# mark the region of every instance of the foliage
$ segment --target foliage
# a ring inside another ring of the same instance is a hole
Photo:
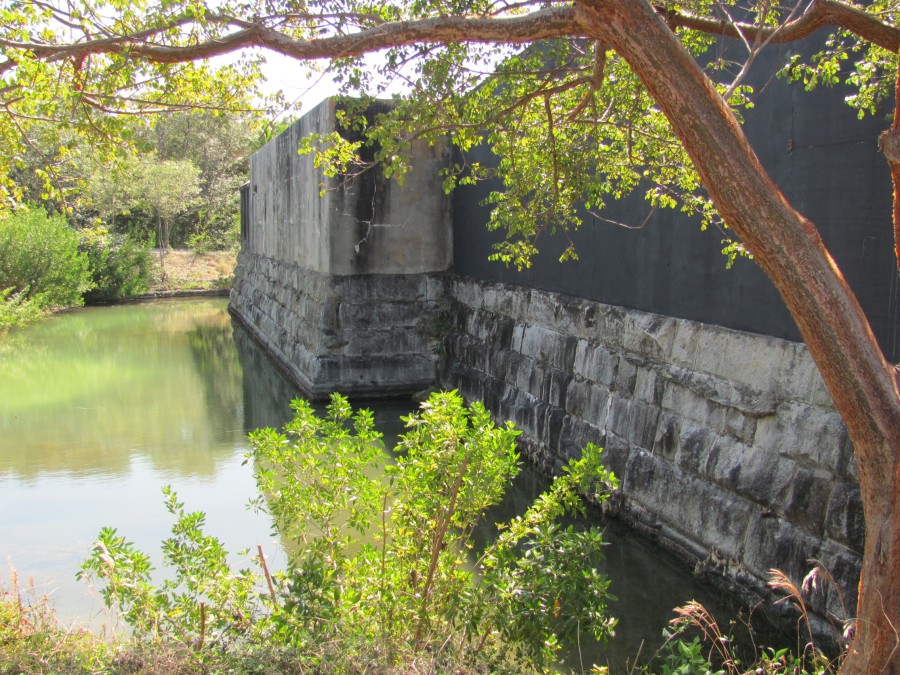
[[[152,260],[149,248],[122,235],[112,235],[102,230],[88,235],[82,234],[81,249],[89,261],[93,287],[84,294],[84,299],[87,304],[104,304],[129,298],[143,293],[149,288],[152,269]]]
[[[144,189],[138,200],[139,205],[153,213],[158,219],[159,227],[157,232],[156,247],[162,249],[168,248],[170,227],[175,217],[197,205],[200,195],[200,173],[198,168],[189,160],[158,160],[154,155],[140,158],[140,183]]]
[[[115,155],[119,146],[132,140],[134,115],[196,108],[224,111],[245,111],[251,107],[247,102],[256,93],[262,59],[259,55],[215,67],[205,63],[163,63],[152,65],[135,58],[116,58],[115,54],[91,56],[75,55],[72,59],[44,62],[38,53],[30,52],[0,62],[0,74],[7,113],[0,121],[0,138],[7,149],[19,148],[46,122],[71,128],[83,143],[89,143],[93,154],[105,160]],[[0,12],[0,25],[5,41],[3,56],[10,44],[34,39],[51,44],[65,38],[80,25],[86,27],[95,18],[101,22],[100,34],[120,34],[138,26],[159,26],[186,18],[201,19],[204,13],[199,2],[130,3],[125,2],[97,3],[86,0],[68,6],[72,13],[62,32],[57,34],[59,8],[39,3],[27,3],[5,7]],[[217,22],[204,22],[207,28],[168,31],[168,37],[177,41],[193,42],[222,35]],[[16,197],[16,184],[6,180],[8,169],[17,163],[18,153],[12,152],[2,158],[0,169],[1,192]],[[14,93],[23,89],[42,94],[38,97],[21,97]]]
[[[553,524],[565,511],[580,508],[585,474],[613,483],[615,478],[597,466],[597,448],[587,448],[583,458],[524,516],[510,523],[501,538],[470,565],[471,531],[489,506],[497,502],[518,470],[512,425],[497,429],[480,403],[466,409],[457,393],[432,394],[419,414],[405,418],[407,432],[401,437],[394,462],[385,467],[389,482],[378,479],[377,469],[385,460],[368,412],[352,414],[346,400],[334,395],[324,420],[318,420],[307,402],[295,401],[296,417],[281,434],[268,429],[252,436],[262,498],[257,504],[270,510],[290,544],[295,561],[288,578],[290,598],[278,620],[280,633],[294,644],[340,641],[347,663],[374,661],[391,666],[427,653],[456,662],[491,663],[500,669],[503,657],[541,669],[551,663],[560,636],[569,639],[578,628],[603,636],[615,625],[606,615],[607,582],[593,565],[600,553],[599,533],[575,532]]]
[[[22,327],[40,320],[47,315],[47,310],[35,301],[27,297],[23,291],[15,292],[13,288],[0,291],[0,335],[13,327]]]
[[[61,215],[50,216],[40,208],[31,208],[0,216],[0,289],[13,289],[13,294],[20,294],[40,307],[56,307],[77,306],[83,304],[83,294],[92,287],[88,260],[79,250],[79,236]],[[21,300],[16,302],[21,306]]]
[[[611,45],[573,33],[534,42],[527,50],[501,39],[468,41],[462,32],[434,43],[386,38],[381,59],[366,59],[360,51],[333,48],[329,74],[351,95],[395,96],[396,111],[366,124],[359,107],[347,114],[347,125],[359,129],[388,174],[402,178],[409,168],[408,153],[413,141],[432,142],[447,133],[462,152],[489,142],[498,156],[492,167],[469,162],[464,155],[446,174],[446,187],[487,178],[497,178],[502,188],[491,193],[491,227],[507,233],[494,256],[505,263],[527,268],[541,238],[555,232],[567,239],[563,260],[578,257],[572,234],[586,222],[603,220],[606,204],[635,192],[647,198],[649,215],[661,208],[678,208],[722,232],[724,253],[731,260],[747,251],[727,230],[657,102]],[[78,0],[67,13],[44,8],[10,11],[2,18],[8,67],[3,70],[11,117],[0,116],[5,135],[18,146],[25,137],[33,145],[42,121],[69,118],[74,140],[82,135],[105,147],[104,161],[115,155],[113,139],[150,143],[163,160],[190,160],[201,169],[204,203],[200,231],[225,232],[234,198],[230,160],[246,152],[250,137],[215,109],[240,109],[254,92],[261,72],[258,54],[247,54],[218,70],[200,60],[209,54],[191,48],[208,44],[225,53],[249,44],[238,39],[250,27],[278,33],[285,44],[306,43],[440,15],[502,20],[542,11],[543,3],[462,3],[396,1],[374,5],[364,0],[305,3],[302,13],[289,3],[254,0],[242,3],[183,0],[114,6],[112,33],[140,36],[134,43],[121,39],[142,54],[129,59],[116,47],[52,59],[52,43],[65,43],[74,26],[82,26],[88,41],[94,0]],[[761,3],[692,1],[663,3],[660,9],[673,22],[681,14],[714,19],[720,32],[744,20],[745,43],[727,51],[709,33],[695,27],[678,31],[679,40],[706,66],[707,73],[736,113],[752,105],[754,92],[744,81],[744,63],[751,64],[769,36],[752,37],[753,33],[796,18],[794,8]],[[882,77],[891,59],[866,52],[856,77],[861,99]],[[324,153],[321,161],[332,167],[349,162],[343,140],[323,138],[307,147]],[[131,115],[164,112],[150,133],[128,120]],[[26,52],[16,47],[37,34],[48,49]],[[858,37],[853,45],[834,50],[862,52]],[[271,121],[261,135],[267,139],[279,123]],[[182,52],[157,57],[156,48]],[[637,226],[647,213],[624,225]],[[873,66],[879,75],[865,75]]]
[[[155,121],[149,139],[161,160],[189,161],[199,169],[199,197],[190,216],[190,225],[179,232],[177,241],[184,242],[194,251],[217,250],[235,247],[239,238],[239,187],[248,180],[248,158],[253,146],[253,132],[257,124],[254,118],[246,115],[236,116],[215,115],[201,111],[190,113],[169,114]]]
[[[470,534],[489,506],[499,500],[518,468],[513,426],[495,427],[482,406],[465,407],[457,393],[433,394],[418,413],[405,418],[407,429],[392,456],[385,454],[370,411],[353,412],[346,400],[336,394],[322,417],[306,401],[294,401],[296,416],[281,432],[265,428],[250,435],[260,494],[255,506],[268,510],[292,559],[286,572],[272,577],[264,565],[267,592],[261,590],[262,580],[248,570],[232,571],[219,541],[203,532],[204,514],[186,512],[172,490],[165,489],[167,508],[176,520],[162,555],[175,574],[158,588],[152,585],[149,558],[110,528],[104,528],[80,575],[99,584],[103,602],[129,624],[137,637],[192,644],[200,659],[211,660],[275,648],[308,667],[335,673],[358,669],[365,663],[384,671],[422,662],[439,671],[455,665],[495,671],[545,670],[552,662],[559,642],[587,629],[600,638],[611,633],[615,622],[606,615],[607,581],[595,568],[601,544],[599,533],[563,528],[555,523],[564,513],[583,508],[582,490],[601,500],[615,478],[598,464],[599,449],[591,446],[528,512],[505,526],[499,539],[475,558]]]
[[[256,613],[257,596],[254,592],[256,579],[249,569],[232,572],[226,558],[227,554],[219,540],[203,533],[205,515],[201,512],[186,512],[176,493],[168,486],[163,489],[166,508],[175,518],[170,537],[162,543],[163,559],[174,571],[174,578],[166,580],[157,588],[151,584],[152,569],[149,556],[137,550],[113,528],[102,528],[90,558],[82,564],[78,577],[87,580],[104,580],[105,586],[99,591],[106,606],[127,622],[137,637],[165,638],[192,642],[199,647],[204,644],[224,646],[248,633],[253,626],[252,619]]]
[[[764,673],[791,675],[824,675],[836,673],[846,652],[830,657],[818,646],[812,637],[798,644],[796,649],[763,647],[742,662],[743,655],[732,636],[723,631],[714,617],[699,603],[693,601],[675,610],[676,616],[670,622],[671,629],[664,632],[666,641],[649,663],[641,667],[641,672],[656,673],[663,675],[689,675],[695,673],[706,673],[714,675],[760,675]],[[816,564],[799,588],[779,570],[771,570],[769,586],[783,595],[779,601],[793,607],[798,616],[798,639],[813,634],[805,596],[823,589],[824,585],[831,584],[840,597],[840,590],[829,573],[824,569],[819,561],[810,561]]]
[[[357,103],[347,103],[341,120],[345,134],[312,134],[302,140],[300,153],[312,154],[328,176],[363,170],[377,161],[387,176],[401,180],[410,169],[409,154],[413,142],[438,143],[446,133],[459,153],[458,161],[445,170],[445,190],[484,179],[497,186],[486,200],[491,209],[488,228],[505,234],[491,259],[522,269],[530,266],[541,239],[555,234],[567,241],[560,260],[578,259],[574,233],[589,221],[638,228],[648,223],[658,209],[676,209],[698,218],[701,229],[713,228],[722,234],[723,252],[731,263],[748,252],[735,240],[709,199],[692,164],[661,109],[623,58],[601,42],[566,38],[541,41],[524,50],[463,44],[429,48],[399,47],[390,50],[386,66],[375,70],[363,59],[340,61],[334,66],[347,94],[364,97]],[[410,90],[393,97],[393,110],[367,120],[365,91],[380,91],[378,74],[386,81],[394,69],[411,62],[416,64]],[[735,114],[753,107],[751,87],[736,82],[729,88],[728,72],[719,60],[710,59],[709,76],[722,80]],[[647,209],[625,224],[604,217],[606,205],[633,194],[644,196]],[[490,164],[471,161],[466,152],[482,145],[489,146],[497,159]],[[710,47],[710,41],[690,34],[684,38],[687,47],[700,56]],[[362,161],[360,149],[368,147],[374,162]],[[347,140],[347,132],[364,140]]]

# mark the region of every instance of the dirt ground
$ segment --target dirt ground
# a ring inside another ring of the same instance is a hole
[[[237,251],[222,251],[199,254],[188,250],[169,250],[165,257],[165,266],[166,276],[163,282],[158,252],[154,251],[155,268],[154,281],[150,291],[155,292],[221,289],[230,287],[237,256]]]

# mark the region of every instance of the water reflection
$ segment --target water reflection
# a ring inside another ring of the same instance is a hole
[[[256,492],[250,466],[243,465],[248,431],[264,426],[281,427],[292,417],[289,403],[298,392],[240,327],[232,324],[223,299],[162,302],[75,311],[0,339],[0,562],[9,560],[25,578],[33,575],[40,591],[51,592],[63,620],[89,622],[97,617],[100,605],[73,576],[101,526],[113,526],[159,562],[159,542],[168,535],[171,522],[163,507],[160,487],[171,483],[188,509],[207,512],[207,532],[220,538],[229,551],[254,550],[259,543],[283,565],[267,519],[243,508]],[[645,639],[657,640],[674,606],[694,598],[721,605],[678,564],[637,536],[607,524],[607,571],[619,600],[611,609],[620,620],[617,638],[608,646],[583,645],[585,662],[610,663],[616,673]],[[527,468],[491,518],[505,520],[524,511],[547,481]],[[415,407],[405,400],[369,403],[389,449],[403,428],[399,418]],[[487,524],[479,533],[483,546],[493,535]],[[577,649],[567,656],[570,665],[578,666]]]
[[[242,465],[246,448],[243,408],[243,379],[225,299],[177,301],[77,310],[0,339],[0,560],[9,560],[24,579],[33,576],[40,591],[51,592],[62,619],[92,622],[100,605],[74,577],[100,527],[109,524],[159,561],[159,545],[172,524],[162,504],[161,486],[171,484],[189,509],[207,512],[208,532],[221,538],[229,550],[236,551],[262,544],[273,554],[278,546],[271,540],[269,520],[243,508],[256,491],[249,467]]]
[[[279,429],[294,417],[289,403],[299,395],[298,390],[273,363],[239,324],[234,324],[233,337],[243,375],[243,397],[244,427],[247,432],[266,427]],[[354,402],[354,407],[366,406],[373,411],[375,426],[382,435],[387,448],[393,448],[404,426],[399,417],[407,415],[416,408],[415,404],[409,400],[390,400],[368,401],[362,403]],[[313,407],[319,410],[324,410],[326,403],[317,403]]]
[[[209,420],[241,419],[244,399],[242,385],[243,379],[240,361],[233,336],[232,322],[228,314],[220,313],[200,322],[187,333],[188,342],[202,385]],[[215,426],[213,432],[219,442],[226,442],[233,440],[234,430]]]
[[[175,302],[79,310],[12,334],[0,350],[0,474],[31,480],[48,472],[114,477],[126,474],[135,460],[146,461],[159,471],[173,475],[213,476],[219,462],[228,456],[231,444],[242,442],[243,431],[233,410],[211,410],[224,394],[223,407],[240,407],[240,374],[233,344],[227,344],[230,322],[223,301]],[[218,332],[220,340],[203,340]],[[224,372],[209,373],[209,368],[224,368]]]

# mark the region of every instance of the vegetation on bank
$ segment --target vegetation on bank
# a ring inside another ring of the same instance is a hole
[[[21,208],[0,216],[0,334],[13,327],[21,327],[45,317],[51,310],[90,304],[108,304],[132,298],[151,291],[162,292],[224,288],[230,285],[235,257],[234,251],[173,251],[166,257],[165,268],[147,244],[125,234],[115,234],[102,227],[76,229],[62,214],[50,215],[41,208]]]
[[[232,261],[239,242],[239,186],[247,180],[249,153],[267,140],[258,111],[223,115],[213,111],[195,111],[191,114],[174,112],[149,118],[117,119],[116,147],[102,153],[48,118],[34,117],[29,142],[0,180],[9,197],[0,206],[0,332],[38,320],[53,309],[116,302],[148,292],[222,288],[230,283],[231,270],[206,262],[223,257]],[[181,258],[173,261],[166,255],[171,247],[190,250],[195,255],[189,264]]]
[[[247,461],[253,464],[259,492],[253,506],[269,513],[290,558],[286,572],[271,574],[262,551],[253,551],[254,566],[235,569],[220,541],[204,531],[205,514],[188,511],[171,488],[163,489],[165,506],[174,520],[170,536],[162,544],[167,580],[155,584],[149,557],[112,528],[103,528],[79,575],[97,589],[113,623],[125,622],[130,633],[108,642],[87,631],[67,630],[57,624],[47,600],[22,591],[14,574],[11,588],[0,594],[0,673],[288,673],[307,672],[444,673],[547,672],[553,670],[559,647],[588,632],[602,640],[612,634],[616,623],[607,610],[610,581],[601,573],[602,537],[598,529],[567,526],[564,516],[585,509],[584,495],[603,502],[617,479],[600,465],[600,449],[590,445],[525,513],[500,526],[497,538],[487,543],[472,536],[488,508],[498,502],[520,468],[512,423],[497,428],[481,404],[466,407],[457,393],[436,393],[405,421],[406,429],[392,453],[385,450],[370,411],[355,411],[337,394],[321,416],[305,401],[294,402],[295,418],[281,431],[266,428],[253,433]],[[698,604],[680,609],[671,636],[659,653],[631,673],[828,673],[834,665],[810,645],[795,656],[785,651],[763,650],[752,665],[743,665],[716,623]]]

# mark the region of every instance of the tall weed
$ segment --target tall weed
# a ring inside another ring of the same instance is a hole
[[[51,673],[100,672],[108,661],[110,651],[107,645],[85,629],[67,628],[59,624],[48,597],[39,593],[31,583],[25,588],[21,587],[17,571],[10,566],[10,585],[0,587],[0,673],[34,674]]]
[[[813,560],[814,567],[799,588],[782,571],[771,569],[769,586],[782,597],[777,601],[794,607],[798,618],[797,633],[801,640],[795,649],[763,647],[748,655],[742,654],[732,637],[700,603],[692,602],[675,609],[675,616],[670,623],[672,630],[667,633],[667,641],[650,662],[638,670],[643,673],[659,673],[663,675],[691,675],[695,673],[706,673],[710,675],[826,675],[838,672],[844,653],[830,656],[816,643],[805,596],[813,592],[822,592],[823,585],[831,585],[843,606],[839,588],[820,561]],[[853,620],[840,620],[832,624],[838,644],[847,636],[845,632],[853,627]],[[843,626],[842,634],[838,634],[838,623]]]

